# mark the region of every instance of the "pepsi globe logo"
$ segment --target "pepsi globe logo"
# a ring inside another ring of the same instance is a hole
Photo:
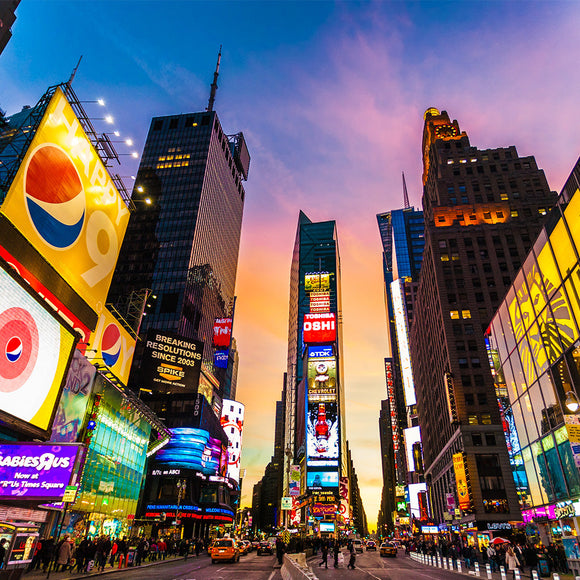
[[[24,385],[30,376],[37,362],[39,345],[39,334],[37,326],[32,316],[28,311],[18,307],[12,307],[0,313],[0,392],[8,393],[16,391]]]
[[[47,244],[57,249],[64,249],[73,245],[80,236],[85,221],[86,207],[85,193],[77,168],[65,151],[53,144],[42,144],[34,151],[27,164],[24,182],[26,206],[32,223],[38,234]]]
[[[101,345],[101,349],[103,360],[107,366],[111,367],[115,365],[119,359],[122,343],[120,330],[116,324],[111,323],[104,329]]]

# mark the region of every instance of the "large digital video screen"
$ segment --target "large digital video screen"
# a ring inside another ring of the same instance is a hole
[[[337,402],[312,403],[308,403],[307,420],[307,461],[309,466],[316,462],[333,460],[337,462],[339,457],[339,424],[337,406]]]
[[[27,292],[1,265],[0,268],[0,411],[45,431],[50,427],[76,339],[71,330],[67,329],[47,310],[45,306]]]

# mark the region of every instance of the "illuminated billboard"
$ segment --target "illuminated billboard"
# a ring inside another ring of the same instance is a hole
[[[323,312],[330,312],[330,292],[311,292],[310,295],[310,313]]]
[[[308,382],[308,399],[312,401],[316,400],[321,401],[326,400],[331,401],[336,400],[337,387],[336,374],[336,360],[333,356],[332,358],[317,358],[308,360],[308,368],[307,372]]]
[[[391,431],[394,455],[394,462],[395,472],[398,468],[399,442],[399,433],[396,406],[394,385],[393,366],[392,359],[385,359],[385,368],[387,388],[387,392],[389,404],[389,409],[391,421]]]
[[[325,292],[329,291],[330,287],[330,274],[327,272],[316,272],[312,273],[305,273],[305,282],[304,287],[306,293],[317,292]]]
[[[404,436],[406,452],[407,462],[407,471],[411,472],[415,471],[415,462],[413,449],[414,443],[421,443],[421,437],[420,426],[413,427],[404,429]]]
[[[308,313],[304,315],[303,332],[303,337],[304,343],[327,343],[336,341],[336,319],[334,313]]]
[[[307,414],[307,459],[308,465],[316,464],[320,465],[321,461],[325,465],[338,465],[339,451],[339,429],[338,410],[336,402],[313,403],[309,402]],[[332,463],[327,462],[332,459]]]
[[[413,517],[419,519],[422,517],[421,510],[419,495],[427,491],[426,483],[418,483],[416,484],[409,484],[407,490],[408,488],[408,502],[407,502],[410,506],[410,512]]]
[[[60,398],[56,414],[52,424],[52,429],[50,441],[55,442],[72,443],[76,441],[83,424],[94,380],[96,369],[76,348],[66,378],[65,385]]]
[[[203,350],[203,342],[186,338],[175,333],[164,331],[150,330],[147,335],[141,368],[141,386],[164,392],[197,392],[200,376]]]
[[[222,447],[221,441],[210,436],[208,431],[197,428],[176,428],[171,430],[172,434],[170,442],[155,455],[155,463],[161,465],[176,466],[201,472],[206,475],[219,475]]]
[[[459,503],[459,507],[463,510],[468,510],[471,506],[471,501],[468,483],[467,480],[467,469],[464,458],[463,453],[461,452],[453,454],[453,465],[455,474]]]
[[[136,339],[116,318],[108,309],[104,308],[99,317],[96,329],[91,335],[86,355],[88,359],[100,365],[105,364],[112,373],[127,386],[135,347]]]
[[[332,345],[319,345],[315,346],[308,346],[308,358],[328,358],[332,357],[334,353]]]
[[[401,371],[406,405],[411,406],[416,404],[416,399],[409,345],[409,341],[408,322],[403,290],[404,282],[403,278],[391,282],[391,291],[394,311],[397,336],[397,342],[399,347]]]
[[[240,461],[242,446],[242,439],[245,408],[243,404],[232,400],[224,399],[222,403],[221,416],[220,422],[224,431],[228,438],[228,459],[227,476],[239,483],[240,467]]]
[[[214,320],[213,335],[213,347],[226,349],[230,346],[232,330],[232,318],[218,318]]]
[[[61,89],[57,87],[1,207],[0,211],[25,237],[28,241],[94,311],[105,302],[129,217],[129,212],[106,169],[83,129]],[[55,288],[48,288],[55,292],[59,283],[55,279]]]
[[[0,411],[45,431],[50,427],[57,404],[64,378],[75,343],[76,339],[72,332],[60,324],[44,305],[31,295],[6,271],[0,266]]]
[[[58,501],[62,500],[66,486],[69,485],[80,445],[65,445],[20,443],[22,444],[0,444],[0,499]]]
[[[227,369],[229,356],[229,350],[219,350],[214,352],[214,366],[218,368]]]
[[[323,491],[333,489],[338,489],[339,482],[338,471],[307,471],[307,489],[313,491]]]

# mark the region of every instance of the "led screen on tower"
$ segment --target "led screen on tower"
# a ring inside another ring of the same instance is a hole
[[[335,401],[337,394],[336,385],[337,387],[336,372],[336,360],[333,356],[332,358],[320,358],[308,359],[308,397],[309,401],[321,401],[325,400],[330,401]]]
[[[309,402],[307,414],[307,462],[308,466],[314,465],[323,466],[338,466],[339,450],[339,426],[337,402]]]
[[[303,332],[303,339],[305,344],[315,343],[330,343],[336,341],[336,320],[335,313],[308,313],[304,315]]]

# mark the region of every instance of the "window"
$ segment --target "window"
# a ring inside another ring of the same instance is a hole
[[[171,119],[169,127],[170,130],[177,129],[178,127],[179,119],[177,118],[173,118],[175,119]]]
[[[468,363],[467,358],[459,358],[458,360],[459,366],[461,369],[465,369],[468,368]],[[467,398],[467,395],[466,396]]]
[[[472,368],[481,368],[481,363],[479,358],[471,358],[471,364]]]
[[[472,442],[473,446],[482,446],[482,438],[481,434],[475,433],[473,433],[472,436]]]
[[[471,406],[475,405],[474,404],[474,397],[473,393],[465,393],[465,401],[466,405]]]
[[[159,131],[162,129],[163,125],[163,121],[161,120],[156,120],[153,126],[153,130],[155,131]]]
[[[500,196],[500,200],[505,201],[509,200],[508,199],[508,194],[506,193],[501,193]]]
[[[486,444],[488,446],[495,446],[496,444],[495,435],[493,434],[485,434]]]
[[[546,209],[545,208],[541,208],[538,210],[541,215],[546,215],[547,213]]]
[[[462,317],[463,319],[467,319],[471,318],[471,314],[470,310],[462,310]]]
[[[453,311],[450,311],[450,315],[451,319],[459,319],[459,311],[455,310],[451,310]]]
[[[469,415],[468,418],[468,424],[475,425],[479,424],[478,423],[478,419],[477,415]]]
[[[483,424],[487,425],[492,424],[491,419],[491,415],[489,414],[482,414],[482,424]]]
[[[512,218],[518,217],[519,213],[518,215],[518,210],[512,210],[511,209],[510,214]]]
[[[502,211],[497,211],[496,214],[497,218],[501,218],[500,219],[504,217],[504,215]]]
[[[478,402],[479,405],[487,405],[487,394],[485,393],[481,393],[481,392],[477,394]]]

